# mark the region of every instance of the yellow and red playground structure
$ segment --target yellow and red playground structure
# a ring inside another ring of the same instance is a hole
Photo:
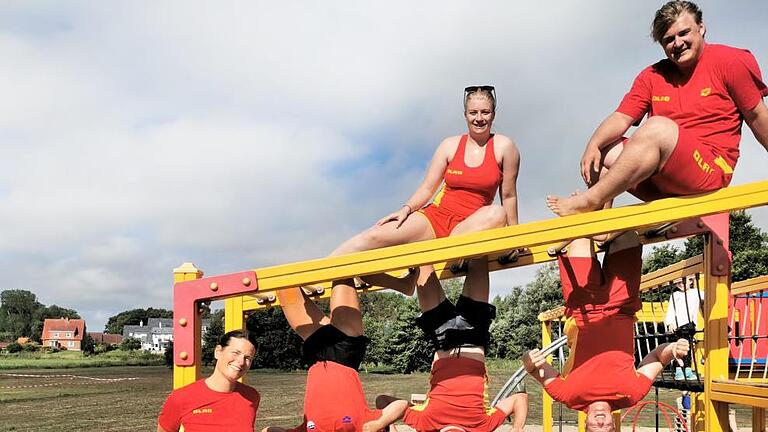
[[[748,405],[753,408],[752,431],[765,431],[765,410],[768,406],[768,381],[766,333],[768,328],[768,298],[762,292],[768,288],[768,276],[731,285],[728,243],[728,215],[730,211],[768,205],[768,181],[725,188],[716,192],[688,197],[670,198],[647,203],[540,221],[464,235],[384,248],[341,256],[306,261],[205,278],[193,264],[185,264],[174,270],[174,389],[200,379],[201,357],[201,323],[199,306],[203,302],[225,299],[225,331],[244,328],[246,313],[256,309],[279,306],[273,292],[287,287],[328,285],[329,281],[369,274],[397,271],[425,264],[433,264],[439,277],[445,279],[464,275],[464,259],[486,255],[492,271],[546,262],[554,259],[551,252],[571,239],[619,231],[638,230],[645,244],[701,234],[705,237],[703,257],[688,260],[644,276],[642,289],[653,289],[683,276],[696,275],[704,295],[700,339],[696,345],[697,359],[704,359],[700,372],[702,389],[695,393],[690,431],[728,432],[728,404]],[[638,323],[663,321],[665,304],[657,302],[646,304],[638,314]],[[544,347],[551,341],[553,324],[561,318],[554,312],[541,316]],[[544,431],[552,431],[552,405],[544,392]],[[329,289],[314,294],[319,298],[328,297]],[[365,287],[361,291],[376,291],[378,287]]]

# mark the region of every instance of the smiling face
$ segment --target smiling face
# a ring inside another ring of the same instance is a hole
[[[466,105],[465,116],[469,132],[473,134],[483,134],[490,133],[493,120],[495,116],[492,100],[480,92],[469,94]]]
[[[614,431],[614,425],[610,406],[607,402],[599,401],[589,405],[587,413],[586,426],[586,430],[592,432],[610,432]]]
[[[695,17],[691,14],[683,11],[669,27],[659,41],[667,57],[678,66],[681,71],[688,72],[694,68],[698,61],[703,50],[704,44],[705,27],[703,23],[697,23]]]
[[[231,337],[226,347],[217,344],[214,354],[216,360],[215,373],[219,374],[231,382],[235,382],[246,374],[250,368],[251,364],[256,352],[254,345],[246,339],[243,338]]]

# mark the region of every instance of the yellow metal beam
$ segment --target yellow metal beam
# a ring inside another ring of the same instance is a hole
[[[712,389],[712,399],[720,402],[740,404],[764,409],[768,407],[768,384],[764,383],[760,384],[755,383],[749,384],[733,381],[720,380],[712,382],[711,391]]]
[[[677,279],[687,276],[703,272],[703,259],[702,255],[698,255],[647,274],[643,275],[639,291],[643,292],[661,285],[665,285]]]
[[[731,294],[734,295],[743,294],[747,294],[759,291],[768,289],[768,275],[749,279],[744,281],[734,282],[731,286]]]
[[[260,292],[295,286],[304,286],[326,281],[346,278],[471,257],[500,254],[523,247],[534,248],[540,246],[544,247],[564,240],[611,232],[654,226],[665,222],[681,220],[768,204],[768,181],[730,187],[716,192],[696,196],[664,199],[653,202],[546,220],[453,237],[432,240],[345,255],[257,269]]]

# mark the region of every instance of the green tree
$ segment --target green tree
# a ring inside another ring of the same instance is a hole
[[[32,334],[35,312],[43,306],[37,299],[36,295],[29,291],[23,290],[7,290],[0,292],[0,331],[12,340],[22,337],[28,337]]]
[[[95,345],[94,341],[91,336],[87,333],[83,336],[83,338],[81,346],[81,350],[84,354],[89,355],[93,355],[95,352]]]
[[[498,296],[493,299],[492,303],[496,308],[496,318],[491,325],[490,331],[491,335],[491,340],[488,351],[488,356],[496,358],[510,358],[514,357],[511,351],[515,344],[513,337],[514,332],[518,323],[516,319],[516,307],[522,295],[523,289],[519,286],[515,286],[506,296]]]
[[[141,342],[139,339],[131,337],[123,339],[120,345],[120,350],[126,351],[130,351],[137,350],[141,349]]]
[[[246,328],[254,333],[257,344],[257,352],[251,368],[275,368],[283,370],[296,370],[302,368],[302,339],[291,329],[280,308],[268,308],[251,312],[246,321]]]
[[[173,311],[159,308],[150,308],[144,309],[134,309],[121,312],[109,318],[105,326],[105,333],[122,334],[124,325],[138,325],[142,322],[147,325],[149,318],[173,318]]]
[[[654,246],[650,254],[643,260],[642,273],[645,274],[655,271],[673,264],[683,259],[679,250],[673,244],[664,244],[660,246]]]
[[[733,255],[732,268],[732,281],[738,281],[768,274],[768,235],[753,224],[751,215],[742,210],[730,213],[729,232],[730,241],[729,248]],[[687,239],[680,258],[687,258],[701,254],[703,250],[703,236],[695,236]]]
[[[220,309],[210,314],[210,323],[204,336],[203,335],[202,354],[202,362],[207,365],[211,364],[215,362],[214,354],[215,348],[218,344],[220,339],[224,334],[224,309]]]
[[[164,363],[167,367],[171,368],[175,365],[173,360],[174,356],[173,351],[173,342],[171,339],[167,345],[164,352]]]

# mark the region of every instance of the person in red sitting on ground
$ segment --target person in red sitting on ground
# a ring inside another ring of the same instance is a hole
[[[175,390],[168,397],[161,410],[158,420],[157,432],[178,432],[183,425],[185,432],[212,432],[217,431],[252,432],[260,398],[258,391],[250,386],[238,382],[249,370],[256,351],[256,343],[252,333],[246,330],[235,330],[224,334],[213,352],[217,363],[211,376]]]
[[[561,216],[599,209],[623,192],[628,191],[643,201],[708,192],[728,186],[739,156],[742,122],[746,122],[760,144],[768,150],[768,109],[762,99],[768,92],[756,60],[749,51],[724,45],[706,44],[704,38],[706,30],[699,7],[690,1],[670,1],[657,11],[652,26],[652,38],[660,44],[667,58],[643,70],[637,77],[616,111],[607,117],[594,132],[581,159],[581,175],[590,188],[585,194],[568,197],[547,196],[547,204],[552,211]],[[627,139],[621,137],[633,124],[638,124],[647,113],[648,119]]]
[[[357,371],[364,357],[369,339],[363,336],[363,322],[357,292],[350,281],[334,281],[330,301],[330,316],[326,316],[299,288],[291,288],[278,291],[278,296],[282,310],[289,324],[304,341],[303,349],[304,359],[310,366],[307,375],[304,405],[304,421],[300,426],[290,429],[272,426],[265,428],[261,432],[325,432],[336,431],[373,432],[382,430],[401,417],[407,405],[404,401],[396,401],[380,409],[369,409]]]
[[[642,247],[636,233],[628,232],[619,236],[609,244],[602,268],[594,253],[594,246],[591,239],[576,239],[569,245],[567,256],[558,257],[567,320],[565,328],[571,353],[561,375],[548,363],[540,350],[532,350],[524,355],[523,362],[527,372],[539,381],[551,397],[566,404],[569,408],[587,412],[587,431],[604,432],[615,430],[611,411],[633,406],[647,394],[655,378],[672,359],[684,357],[689,351],[689,342],[684,339],[660,345],[643,358],[636,370],[634,366],[634,330],[635,314],[642,306],[639,298],[642,258]]]

